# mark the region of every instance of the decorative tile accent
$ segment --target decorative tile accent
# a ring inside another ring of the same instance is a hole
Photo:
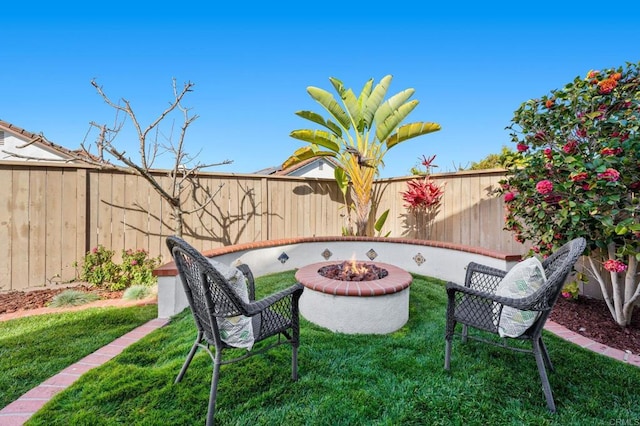
[[[289,258],[289,257],[284,251],[278,258],[278,259],[283,265]]]
[[[328,249],[325,249],[321,254],[324,259],[327,260],[334,254]]]
[[[377,252],[373,249],[370,249],[366,254],[368,258],[372,261],[378,256]]]
[[[418,266],[422,265],[426,260],[422,254],[421,253],[417,253],[413,258],[413,259]]]

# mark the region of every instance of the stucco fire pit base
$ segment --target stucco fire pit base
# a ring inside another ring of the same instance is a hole
[[[329,279],[318,274],[318,269],[326,265],[334,264],[337,262],[322,262],[303,267],[296,272],[296,280],[306,286],[299,303],[301,315],[311,322],[335,332],[350,334],[386,334],[398,330],[408,321],[409,311],[409,291],[412,278],[408,272],[392,265],[376,262],[368,262],[385,269],[390,273],[387,277],[372,281],[352,282]]]

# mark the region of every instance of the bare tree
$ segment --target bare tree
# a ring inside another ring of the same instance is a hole
[[[204,209],[212,202],[215,195],[220,191],[221,187],[214,191],[209,188],[202,188],[197,181],[198,174],[202,169],[231,163],[231,159],[216,163],[204,164],[196,161],[196,156],[189,155],[185,149],[185,136],[190,125],[197,119],[199,115],[191,115],[189,109],[183,106],[182,102],[187,93],[191,92],[194,84],[188,81],[179,91],[175,78],[172,83],[174,97],[167,108],[163,111],[146,127],[142,126],[129,101],[123,98],[116,104],[93,79],[91,83],[106,104],[115,110],[116,116],[113,127],[91,121],[91,127],[100,130],[95,143],[97,150],[97,156],[92,155],[83,142],[82,149],[85,153],[82,160],[92,162],[102,168],[115,166],[104,159],[105,151],[123,164],[130,173],[143,177],[152,187],[172,208],[172,215],[175,222],[174,234],[182,236],[184,226],[184,216]],[[115,139],[122,130],[127,118],[132,122],[137,138],[139,159],[134,159],[114,143]],[[172,168],[167,172],[172,181],[169,188],[164,187],[151,171],[156,157],[166,153],[172,155]],[[178,111],[182,113],[182,120],[176,141],[173,137],[174,133],[173,124],[168,137],[164,137],[164,144],[160,139],[160,124],[165,122],[171,114]],[[206,198],[198,201],[196,209],[186,210],[183,206],[185,192],[192,192],[191,197],[194,197],[199,187]]]

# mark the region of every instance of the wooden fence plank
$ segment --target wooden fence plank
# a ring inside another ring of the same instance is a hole
[[[29,248],[28,252],[29,260],[28,278],[30,287],[37,286],[44,286],[46,283],[45,274],[46,254],[46,219],[47,215],[46,204],[47,195],[46,190],[46,185],[47,177],[46,173],[40,173],[33,171],[29,177]]]
[[[30,259],[29,252],[29,238],[30,234],[29,223],[29,187],[30,175],[29,170],[23,169],[16,169],[13,174],[12,196],[14,200],[13,207],[11,237],[12,242],[11,271],[11,290],[20,290],[37,285],[29,283],[29,263]]]
[[[86,177],[86,170],[63,169],[61,179],[62,190],[60,195],[62,220],[60,232],[60,249],[62,254],[60,268],[60,278],[64,283],[76,278],[76,268],[73,266],[75,261],[81,266],[86,248],[84,245],[85,229],[84,225],[78,223],[78,221],[85,221],[86,199],[83,195],[86,188],[86,180],[80,179],[78,175],[82,174]],[[78,238],[82,238],[83,245],[78,246]],[[82,183],[82,189],[79,191],[79,183]],[[83,237],[78,236],[79,231]],[[82,211],[80,216],[78,211]],[[56,236],[51,235],[52,239]]]
[[[0,169],[0,197],[1,206],[0,211],[0,239],[3,243],[0,246],[0,291],[11,290],[12,266],[12,256],[14,256],[12,244],[13,243],[12,232],[13,217],[15,213],[14,205],[15,201],[12,191],[14,186],[13,177],[13,171],[10,169]]]
[[[44,216],[45,228],[45,243],[44,247],[45,259],[45,270],[44,272],[45,284],[50,284],[59,282],[62,269],[63,246],[62,248],[63,223],[62,196],[66,192],[62,184],[63,169],[51,169],[46,172],[45,195],[45,212]]]

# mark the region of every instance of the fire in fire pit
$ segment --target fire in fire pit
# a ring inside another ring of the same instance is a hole
[[[353,261],[345,261],[341,263],[329,265],[321,267],[318,271],[320,275],[326,278],[343,281],[351,281],[355,282],[360,281],[370,281],[380,279],[385,277],[388,275],[388,271],[373,264]]]

